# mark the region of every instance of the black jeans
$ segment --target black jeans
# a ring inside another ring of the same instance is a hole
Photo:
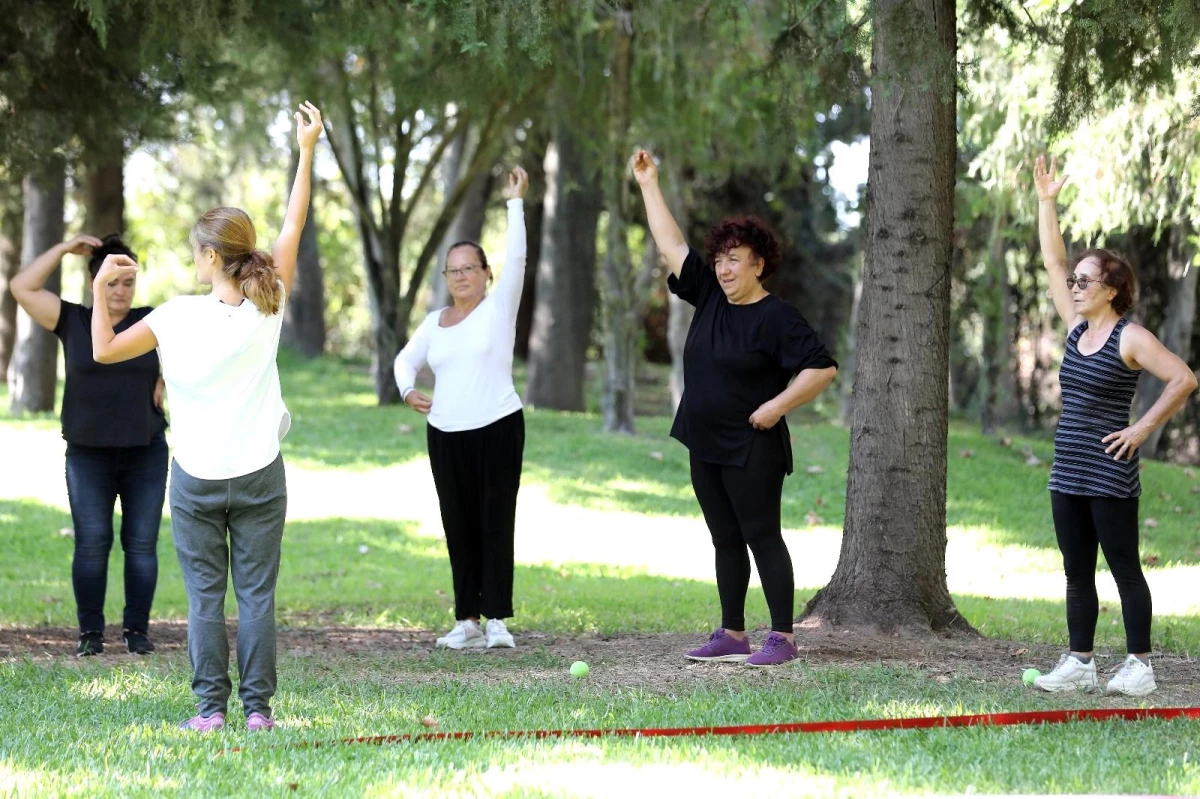
[[[72,575],[80,631],[104,631],[105,625],[104,611],[109,557],[114,537],[113,516],[117,497],[121,500],[120,542],[124,555],[125,603],[123,625],[125,629],[146,633],[158,575],[157,542],[164,504],[168,454],[165,436],[161,434],[153,442],[142,447],[87,447],[68,444],[66,455],[66,480],[74,527],[75,542]]]
[[[747,547],[753,554],[771,616],[773,632],[792,633],[794,612],[794,574],[789,552],[781,533],[781,494],[786,471],[786,454],[779,430],[756,431],[745,467],[718,465],[701,461],[693,455],[690,459],[691,481],[714,545],[717,583],[722,612],[722,628],[745,631],[744,607],[751,573]]]
[[[1098,548],[1102,549],[1120,595],[1128,652],[1134,654],[1150,652],[1152,609],[1151,594],[1141,568],[1139,556],[1138,498],[1123,499],[1072,495],[1051,491],[1052,509],[1058,543],[1062,554],[1067,585],[1066,594],[1067,619],[1071,651],[1092,651],[1099,608],[1095,579],[1098,556]]]
[[[513,589],[515,514],[522,467],[525,432],[523,412],[519,410],[482,428],[448,433],[427,425],[427,443],[451,565],[455,598],[455,615],[457,620],[483,616],[502,620],[513,615]]]

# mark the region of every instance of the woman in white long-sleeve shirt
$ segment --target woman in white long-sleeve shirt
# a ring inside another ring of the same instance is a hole
[[[395,361],[394,373],[405,403],[428,416],[427,443],[453,575],[456,623],[451,633],[437,640],[437,646],[458,649],[515,646],[504,620],[512,616],[513,554],[516,502],[520,481],[525,433],[522,405],[511,378],[516,319],[524,280],[527,245],[522,203],[529,184],[526,172],[518,166],[509,175],[505,191],[508,220],[505,262],[494,291],[486,292],[493,276],[481,246],[473,242],[457,242],[448,250],[444,270],[454,304],[428,314]],[[427,364],[435,375],[436,391],[433,400],[413,388],[417,372]],[[486,629],[480,629],[480,617],[487,617]]]

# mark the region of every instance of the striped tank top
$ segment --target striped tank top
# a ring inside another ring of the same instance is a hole
[[[1091,355],[1080,354],[1078,347],[1079,338],[1089,328],[1086,321],[1079,324],[1069,333],[1060,372],[1062,411],[1055,437],[1055,452],[1048,489],[1065,494],[1122,498],[1138,497],[1141,493],[1138,452],[1129,460],[1115,461],[1102,440],[1105,436],[1129,426],[1132,401],[1140,374],[1126,365],[1119,351],[1121,333],[1129,320],[1120,318],[1101,350]]]

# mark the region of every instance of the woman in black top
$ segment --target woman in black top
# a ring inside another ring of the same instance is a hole
[[[794,577],[789,553],[781,534],[781,496],[784,477],[792,471],[790,439],[784,414],[816,397],[835,377],[837,364],[796,308],[769,293],[761,284],[780,266],[780,248],[767,226],[753,217],[731,217],[714,226],[706,241],[711,267],[690,247],[668,209],[658,184],[657,169],[648,151],[638,151],[632,167],[642,191],[652,236],[670,269],[669,290],[696,307],[684,349],[684,393],[670,434],[689,448],[692,484],[713,540],[723,623],[704,646],[687,654],[692,660],[742,662],[750,666],[772,666],[797,658],[793,635]],[[772,631],[761,649],[752,656],[745,632],[744,605],[750,574],[747,546],[753,554],[772,618]]]
[[[114,538],[113,515],[116,499],[120,496],[122,517],[120,539],[125,558],[123,640],[130,652],[144,655],[155,649],[148,636],[148,622],[158,575],[157,542],[164,501],[167,467],[166,423],[162,408],[163,385],[156,352],[120,364],[101,365],[92,358],[91,308],[66,301],[43,286],[66,254],[89,256],[89,273],[94,277],[107,254],[134,255],[115,234],[102,240],[82,234],[41,254],[9,283],[15,299],[36,323],[53,332],[63,343],[66,374],[61,414],[63,436],[66,441],[66,479],[74,527],[72,578],[80,630],[79,657],[103,652],[108,559]],[[153,309],[131,307],[137,278],[131,274],[107,283],[103,298],[117,333],[145,317]]]
[[[1140,696],[1152,692],[1157,686],[1149,660],[1153,603],[1139,558],[1138,500],[1141,490],[1137,449],[1150,433],[1177,412],[1198,383],[1188,364],[1168,350],[1152,333],[1124,317],[1133,307],[1137,281],[1127,260],[1105,249],[1086,249],[1069,262],[1057,217],[1056,198],[1068,176],[1057,178],[1054,160],[1047,171],[1044,156],[1035,160],[1034,181],[1039,203],[1039,235],[1054,304],[1069,333],[1059,374],[1063,407],[1055,438],[1055,455],[1049,483],[1053,518],[1067,582],[1066,604],[1070,651],[1063,654],[1054,670],[1035,679],[1035,687],[1051,692],[1089,690],[1098,686],[1093,642],[1099,607],[1095,583],[1098,549],[1102,549],[1120,594],[1128,654],[1121,670],[1106,686],[1106,692]],[[1167,385],[1156,403],[1136,423],[1130,424],[1132,400],[1143,368]]]

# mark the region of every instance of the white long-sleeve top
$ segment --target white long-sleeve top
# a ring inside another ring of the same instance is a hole
[[[524,281],[527,246],[522,199],[512,199],[507,202],[507,241],[504,265],[494,288],[466,318],[451,327],[440,327],[441,308],[427,315],[394,361],[394,376],[403,396],[413,389],[417,372],[427,363],[434,375],[436,388],[428,420],[433,427],[446,433],[482,428],[522,408],[522,404],[513,384],[512,369],[516,319]]]

